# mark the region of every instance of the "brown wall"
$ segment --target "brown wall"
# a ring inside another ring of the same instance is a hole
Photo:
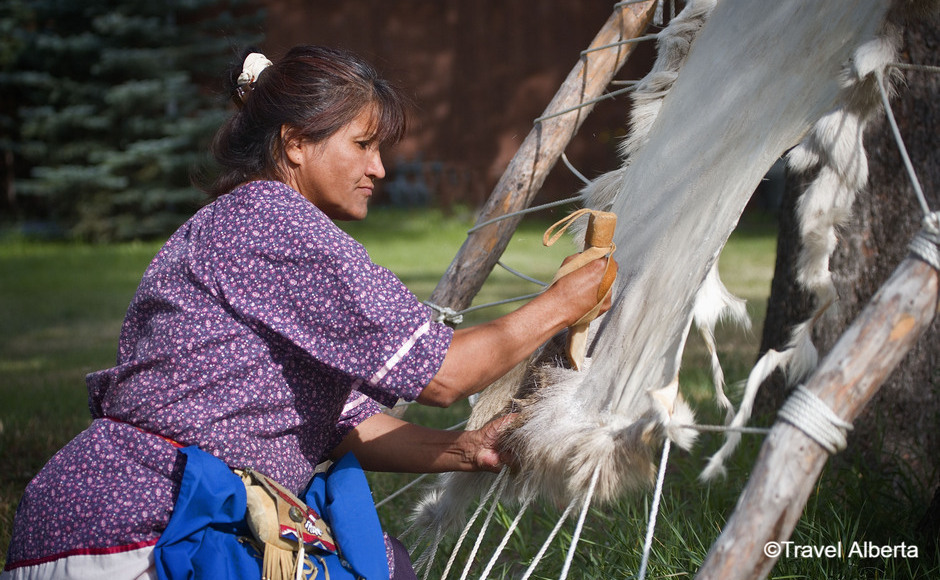
[[[486,197],[517,148],[576,61],[611,13],[613,1],[527,0],[264,0],[267,10],[265,52],[277,57],[292,45],[303,43],[325,44],[350,49],[371,60],[388,79],[405,89],[417,105],[406,140],[385,155],[386,167],[392,171],[398,159],[410,161],[419,155],[426,162],[441,162],[464,179],[437,192],[445,203],[453,196],[476,206]],[[614,135],[622,133],[626,123],[629,99],[622,97],[597,107],[567,150],[569,159],[590,178],[617,165]],[[543,190],[543,198],[566,197],[576,192],[580,182],[559,164]],[[652,47],[644,44],[617,78],[640,78],[648,65]]]

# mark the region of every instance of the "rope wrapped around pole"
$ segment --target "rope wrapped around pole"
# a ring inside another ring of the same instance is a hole
[[[937,312],[940,271],[914,256],[903,261],[833,348],[807,382],[805,389],[819,399],[841,422],[851,423],[929,326]],[[773,542],[780,542],[789,538],[828,458],[828,451],[802,430],[786,421],[777,421],[763,444],[748,484],[720,538],[714,543],[696,577],[700,579],[738,580],[767,577],[779,554],[770,557],[764,547]]]
[[[921,230],[914,238],[909,245],[911,253],[918,258],[929,264],[936,270],[940,270],[940,212],[934,212],[925,216]]]

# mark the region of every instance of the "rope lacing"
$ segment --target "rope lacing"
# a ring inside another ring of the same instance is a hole
[[[940,212],[931,212],[922,188],[906,148],[891,107],[882,71],[875,71],[878,89],[892,133],[894,137],[916,198],[920,205],[924,215],[922,222],[922,228],[909,244],[909,248],[912,254],[929,264],[936,270],[940,270]],[[904,70],[916,70],[936,73],[940,72],[940,67],[894,63],[888,66]]]
[[[457,311],[452,308],[438,305],[428,301],[424,301],[424,304],[436,312],[435,313],[434,322],[445,323],[450,326],[457,326],[463,322],[463,313]]]
[[[843,420],[825,403],[817,396],[802,385],[798,385],[778,413],[778,417],[798,428],[824,448],[828,453],[833,454],[846,448],[847,442],[847,431],[853,428],[852,424]]]

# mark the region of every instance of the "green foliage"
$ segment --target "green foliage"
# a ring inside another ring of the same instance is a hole
[[[43,0],[12,0],[0,10],[0,29],[9,32],[0,44],[0,82],[3,92],[2,137],[0,147],[14,153],[17,176],[13,209],[20,219],[51,220],[76,238],[96,241],[153,237],[170,232],[190,215],[204,196],[190,185],[190,173],[205,162],[205,152],[214,132],[225,116],[225,99],[201,87],[219,77],[230,61],[233,47],[259,41],[242,32],[257,23],[261,12],[248,0],[168,0],[160,3],[141,0],[62,2]]]

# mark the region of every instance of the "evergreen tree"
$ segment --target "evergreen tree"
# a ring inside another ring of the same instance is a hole
[[[100,241],[151,237],[172,231],[198,207],[204,196],[190,185],[190,173],[204,158],[208,143],[227,112],[220,92],[204,90],[203,86],[219,87],[218,78],[234,56],[234,47],[260,41],[243,33],[249,28],[260,29],[260,9],[249,0],[165,0],[158,2],[143,0],[9,0],[0,17],[0,30],[11,33],[0,46],[3,92],[5,117],[0,125],[6,137],[1,144],[15,155],[12,165],[19,173],[25,165],[30,172],[15,181],[16,205],[22,214],[54,221],[75,237]]]

